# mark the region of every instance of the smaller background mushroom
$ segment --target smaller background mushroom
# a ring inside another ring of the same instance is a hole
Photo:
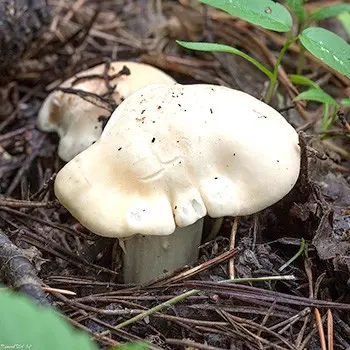
[[[39,111],[37,125],[40,130],[48,132],[57,132],[60,138],[58,154],[61,159],[68,162],[98,139],[106,122],[115,108],[125,99],[133,93],[146,86],[153,83],[170,84],[176,84],[175,80],[165,73],[155,67],[145,64],[134,62],[125,62],[121,61],[107,64],[102,64],[88,70],[79,73],[61,84],[59,89],[49,94]]]

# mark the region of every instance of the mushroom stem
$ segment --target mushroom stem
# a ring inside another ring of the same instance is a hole
[[[131,237],[124,242],[125,246],[125,250],[123,260],[123,266],[124,282],[142,284],[161,276],[165,273],[169,272],[195,262],[198,257],[198,248],[201,242],[204,219],[202,218],[193,224],[184,228],[176,228],[173,234],[165,236],[145,236],[137,235]]]

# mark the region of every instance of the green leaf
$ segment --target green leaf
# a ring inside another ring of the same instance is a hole
[[[310,17],[313,21],[319,21],[328,18],[335,17],[341,13],[350,11],[350,4],[339,4],[335,5],[323,7],[314,12]]]
[[[311,87],[315,89],[320,89],[320,87],[315,83],[306,77],[301,75],[296,75],[292,74],[288,76],[291,82],[298,85],[302,85]]]
[[[0,343],[4,346],[10,348],[18,348],[38,350],[60,350],[64,349],[85,350],[96,350],[97,346],[91,341],[89,336],[81,331],[75,329],[56,312],[50,308],[36,305],[26,296],[8,292],[0,291]]]
[[[349,106],[350,108],[350,98],[345,98],[341,100],[340,103],[340,104],[344,106]]]
[[[304,30],[299,37],[303,45],[308,51],[328,65],[340,73],[350,78],[350,45],[345,42],[341,37],[323,28],[315,27],[311,27]]]
[[[222,52],[234,54],[244,58],[253,64],[269,77],[271,80],[273,73],[270,71],[259,62],[243,52],[237,49],[227,45],[212,43],[198,42],[175,41],[180,45],[188,49],[207,52]]]
[[[291,30],[292,26],[292,19],[290,14],[284,6],[271,0],[199,0],[200,2],[222,10],[236,17],[238,17],[251,23],[261,26],[261,27],[279,32],[287,32]]]
[[[303,24],[305,21],[306,17],[306,13],[304,7],[304,1],[302,0],[286,0],[286,2],[292,10],[296,16],[298,20],[299,24]]]
[[[350,38],[350,13],[346,12],[343,12],[337,16],[337,18],[341,23],[343,26],[345,31]]]
[[[337,105],[337,103],[335,99],[321,89],[311,89],[301,93],[296,97],[295,96],[294,101],[298,101],[302,100],[313,101],[319,102],[332,105]]]

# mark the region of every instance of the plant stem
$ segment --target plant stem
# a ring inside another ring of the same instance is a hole
[[[294,38],[286,41],[279,54],[275,63],[273,72],[266,95],[264,101],[266,103],[270,103],[271,100],[275,90],[278,78],[278,69],[280,65],[282,59],[285,53],[291,44],[298,40],[299,36],[298,36]]]
[[[287,267],[302,254],[305,248],[305,241],[302,237],[300,247],[297,253],[290,259],[278,269],[278,271],[282,271]]]
[[[338,104],[337,106],[333,106],[333,112],[331,117],[329,119],[329,114],[327,110],[327,122],[324,130],[321,131],[326,131],[333,125],[336,120],[338,116],[338,112],[340,107]]]
[[[324,103],[324,114],[322,124],[322,131],[324,131],[328,129],[329,110],[329,105],[328,103]]]
[[[300,49],[299,54],[297,60],[297,67],[296,71],[298,75],[302,75],[304,67],[305,59],[305,50],[304,46],[300,43],[299,44]],[[298,33],[302,33],[303,31],[306,27],[305,21],[302,22],[304,23],[300,23]]]
[[[165,308],[172,305],[176,304],[186,299],[191,296],[198,294],[200,290],[193,289],[186,292],[154,307],[140,314],[121,323],[120,323],[114,327],[112,327],[116,330],[117,330],[141,320],[148,316],[149,316],[159,311],[161,311]]]
[[[297,61],[297,73],[298,75],[302,75],[304,67],[305,57],[305,49],[303,45],[300,45],[300,49]]]

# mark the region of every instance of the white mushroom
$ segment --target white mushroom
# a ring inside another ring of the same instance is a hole
[[[125,281],[130,282],[144,282],[161,274],[165,270],[171,270],[192,262],[198,257],[196,251],[201,235],[202,218],[207,214],[212,217],[248,215],[259,211],[277,202],[289,192],[297,181],[300,165],[300,152],[297,133],[281,114],[268,105],[243,92],[224,87],[208,85],[161,85],[152,85],[140,90],[127,99],[116,109],[98,141],[71,161],[58,173],[55,183],[55,193],[60,202],[86,227],[98,235],[122,238],[134,236],[126,241],[126,255],[124,263]],[[189,227],[192,234],[183,232]]]
[[[110,116],[111,112],[100,103],[96,106],[97,99],[93,102],[89,102],[76,94],[69,93],[58,90],[50,93],[44,102],[39,112],[37,123],[39,129],[48,132],[57,132],[60,138],[58,153],[59,157],[65,161],[69,161],[88,147],[100,137],[106,119]],[[120,62],[111,62],[109,69],[105,71],[106,65],[102,64],[80,73],[61,84],[59,88],[70,88],[102,96],[108,92],[108,88],[105,80],[103,76],[106,72],[110,77],[117,76],[109,81],[110,87],[117,86],[110,97],[116,104],[120,104],[123,100],[138,90],[150,84],[176,84],[175,80],[160,70],[152,66],[145,64],[133,62]],[[131,74],[117,74],[122,71],[124,65]]]

